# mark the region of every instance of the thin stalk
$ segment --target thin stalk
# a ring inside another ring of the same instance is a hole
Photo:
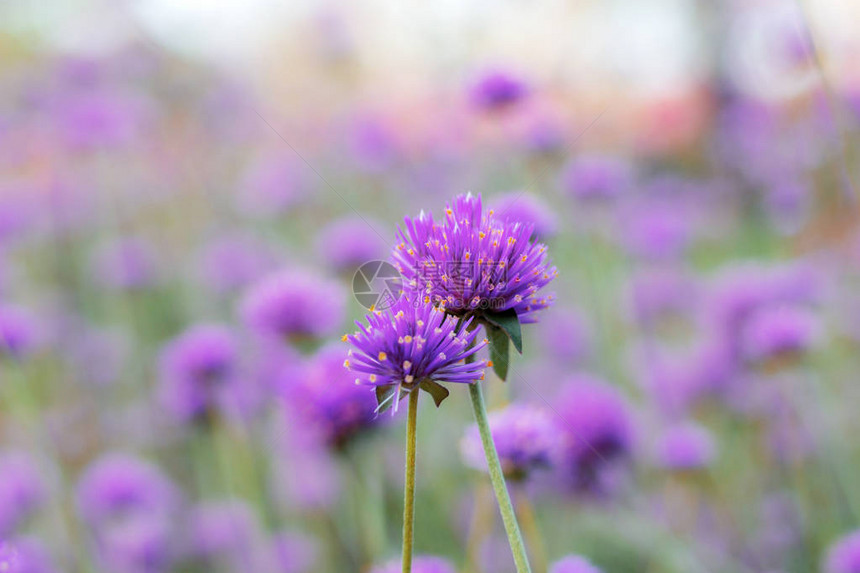
[[[476,382],[469,385],[471,399],[477,424],[487,461],[491,481],[499,507],[505,529],[518,573],[531,573],[525,547],[503,474],[499,458],[491,435],[486,408],[480,383]]]
[[[418,389],[414,387],[409,394],[407,426],[406,464],[405,475],[403,529],[402,562],[402,573],[411,573],[414,535],[414,511],[415,479],[417,423]]]

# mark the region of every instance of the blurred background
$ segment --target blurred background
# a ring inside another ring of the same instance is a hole
[[[351,293],[359,265],[388,257],[403,217],[442,210],[457,193],[481,193],[485,205],[534,225],[534,239],[546,243],[560,276],[550,286],[558,302],[525,328],[525,354],[515,357],[506,384],[488,374],[485,389],[535,572],[576,553],[606,573],[855,573],[860,571],[860,447],[857,443],[860,247],[860,4],[852,0],[570,0],[431,3],[195,0],[5,2],[0,12],[0,571],[140,573],[220,571],[274,573],[382,572],[399,555],[405,416],[374,416],[375,398],[341,367],[348,348],[340,339],[367,311]],[[483,467],[476,459],[466,390],[454,388],[439,411],[422,399],[419,427],[416,551],[447,560],[445,572],[504,573],[515,571]],[[526,467],[516,465],[522,450],[533,456]]]

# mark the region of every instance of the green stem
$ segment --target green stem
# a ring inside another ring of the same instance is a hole
[[[536,573],[546,573],[548,569],[546,550],[534,510],[525,490],[521,483],[514,493],[517,511],[528,546],[531,551]]]
[[[414,509],[415,479],[417,423],[418,388],[413,388],[409,394],[407,426],[406,467],[404,493],[403,537],[402,556],[402,573],[411,573],[414,535]]]
[[[471,398],[475,416],[487,461],[491,482],[497,499],[503,522],[518,573],[532,573],[528,561],[526,551],[505,481],[497,452],[491,434],[481,386],[479,382],[469,384]]]

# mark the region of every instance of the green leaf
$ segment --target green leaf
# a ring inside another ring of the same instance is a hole
[[[437,408],[441,405],[441,404],[449,395],[449,390],[443,386],[431,380],[425,380],[420,383],[419,388],[429,393],[432,397]]]
[[[522,354],[522,336],[520,323],[517,315],[515,309],[509,309],[504,311],[496,313],[485,313],[485,319],[491,324],[503,330],[510,339],[518,353]]]
[[[503,329],[497,326],[487,325],[487,331],[489,343],[490,357],[493,369],[497,376],[502,380],[506,380],[508,370],[509,354],[509,337]]]
[[[396,399],[395,394],[397,390],[397,386],[388,385],[386,386],[377,386],[375,390],[378,406],[376,412],[380,414],[386,411],[395,404]]]

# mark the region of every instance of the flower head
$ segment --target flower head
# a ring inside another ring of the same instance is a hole
[[[410,391],[425,382],[442,383],[472,383],[482,380],[487,361],[464,362],[465,358],[473,355],[486,345],[486,341],[475,342],[478,331],[469,328],[473,319],[467,319],[458,327],[458,320],[428,303],[422,304],[407,296],[402,296],[386,312],[376,312],[367,316],[368,326],[356,321],[359,329],[356,333],[344,336],[354,347],[345,363],[346,367],[357,374],[356,384],[365,384],[379,388],[395,388]]]
[[[343,368],[343,350],[337,346],[327,346],[320,350],[311,360],[300,377],[293,386],[286,389],[291,397],[289,403],[293,404],[302,420],[321,434],[322,439],[329,445],[338,448],[344,445],[353,437],[376,424],[376,400],[366,387],[360,387],[353,383],[352,375]]]
[[[712,435],[706,428],[694,423],[686,423],[674,426],[666,430],[660,438],[657,445],[657,453],[660,465],[668,470],[691,470],[706,467],[712,463],[716,453],[716,445]]]
[[[245,323],[253,330],[263,335],[280,338],[293,339],[306,337],[319,338],[333,333],[342,322],[345,306],[345,297],[342,287],[337,283],[308,272],[296,271],[284,271],[270,275],[251,286],[241,302],[240,312]]]
[[[319,232],[316,242],[316,250],[321,259],[335,271],[353,273],[359,266],[368,261],[380,258],[387,248],[387,244],[383,242],[374,229],[376,225],[372,222],[367,221],[362,217],[355,216],[340,219],[328,225]]]
[[[404,288],[407,293],[440,307],[450,314],[462,315],[515,310],[520,323],[534,322],[533,313],[552,304],[554,295],[540,295],[539,291],[557,276],[557,269],[548,263],[545,245],[531,241],[534,225],[498,218],[492,210],[483,214],[481,196],[459,195],[447,206],[444,219],[437,221],[425,212],[415,219],[405,218],[405,228],[399,229],[400,242],[393,250],[392,261],[404,277]]]
[[[471,90],[471,100],[476,107],[483,110],[492,111],[506,109],[525,98],[528,92],[526,84],[519,79],[507,73],[500,71],[489,71],[477,79]]]
[[[16,359],[21,359],[38,349],[43,341],[40,325],[35,316],[25,309],[17,306],[5,304],[0,306],[0,358],[7,356]]]
[[[755,361],[774,357],[802,352],[814,344],[818,336],[818,323],[814,315],[808,310],[789,306],[779,305],[760,310],[750,317],[741,334],[745,353],[748,358]]]
[[[612,157],[592,155],[583,155],[570,162],[565,168],[561,176],[562,186],[566,192],[577,199],[586,200],[607,200],[615,198],[629,189],[632,179],[632,169],[628,163],[620,159]]]
[[[226,327],[214,324],[200,324],[190,328],[169,343],[162,352],[160,368],[161,372],[160,391],[164,404],[179,420],[188,421],[206,415],[221,401],[225,389],[235,385],[238,356],[237,342],[232,332]]]
[[[498,453],[505,476],[510,479],[525,479],[532,470],[551,466],[557,461],[563,442],[555,422],[545,410],[532,406],[514,404],[490,414],[489,421],[494,444]],[[486,462],[477,426],[472,426],[461,441],[461,451],[466,462],[477,469],[486,470]]]
[[[550,573],[600,573],[602,571],[585,558],[580,556],[573,555],[564,558],[552,565],[550,569]]]
[[[834,543],[827,552],[826,563],[824,570],[827,573],[860,573],[860,529],[846,535]]]
[[[47,487],[43,476],[35,460],[26,454],[19,452],[11,452],[0,455],[0,517],[0,535],[8,536],[44,502],[47,494]]]
[[[558,219],[555,213],[542,199],[535,195],[524,191],[513,191],[494,198],[492,206],[498,217],[506,221],[529,223],[534,225],[533,230],[535,237],[540,238],[552,237],[558,231]]]

